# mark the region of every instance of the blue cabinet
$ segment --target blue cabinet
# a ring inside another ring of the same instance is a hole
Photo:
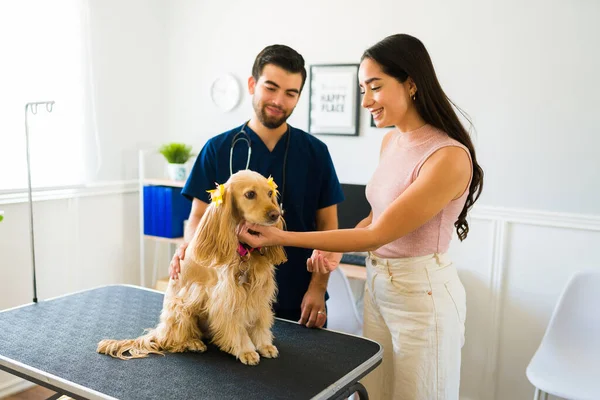
[[[177,187],[148,185],[143,187],[143,219],[144,235],[148,235],[167,238],[178,238],[183,236],[184,232],[183,222],[188,218],[191,208],[191,202],[181,195],[182,188]]]

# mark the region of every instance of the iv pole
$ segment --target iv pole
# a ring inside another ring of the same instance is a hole
[[[38,105],[45,105],[46,111],[51,114],[55,101],[44,101],[40,102],[34,102],[26,103],[25,108],[25,124],[26,144],[27,166],[28,189],[29,211],[30,233],[31,247],[33,278],[33,302],[38,303],[37,296],[36,269],[35,257],[34,236],[33,213],[32,188],[31,179],[30,154],[28,123],[28,110],[30,110],[33,115],[37,114]]]

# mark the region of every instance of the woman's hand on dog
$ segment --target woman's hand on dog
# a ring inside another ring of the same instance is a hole
[[[170,278],[174,280],[178,279],[180,271],[180,261],[184,260],[185,255],[185,251],[188,246],[188,243],[183,243],[177,250],[174,255],[170,263],[169,268],[169,272]]]
[[[267,226],[255,224],[244,221],[238,226],[237,232],[238,238],[241,242],[255,248],[262,247],[266,247],[274,245],[284,245],[283,240],[284,231],[272,226]],[[307,260],[307,270],[310,272],[316,272],[324,274],[328,273],[337,268],[342,257],[341,253],[319,251],[315,249],[310,259]]]
[[[238,239],[242,242],[254,248],[271,246],[276,245],[282,245],[282,238],[281,238],[283,231],[273,226],[267,226],[250,223],[244,220],[238,227],[237,234],[238,232]]]
[[[332,271],[338,267],[342,256],[342,253],[327,252],[318,250],[314,250],[311,256],[311,258],[307,259],[307,271],[322,274],[326,274]]]

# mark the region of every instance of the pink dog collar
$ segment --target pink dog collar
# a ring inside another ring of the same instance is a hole
[[[241,258],[247,260],[252,252],[256,250],[260,251],[261,250],[260,246],[259,248],[245,247],[247,246],[239,242],[238,246],[237,251]]]

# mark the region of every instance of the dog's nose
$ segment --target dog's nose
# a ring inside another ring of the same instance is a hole
[[[276,210],[273,210],[268,213],[268,217],[269,217],[271,221],[275,221],[280,217],[280,213]]]

